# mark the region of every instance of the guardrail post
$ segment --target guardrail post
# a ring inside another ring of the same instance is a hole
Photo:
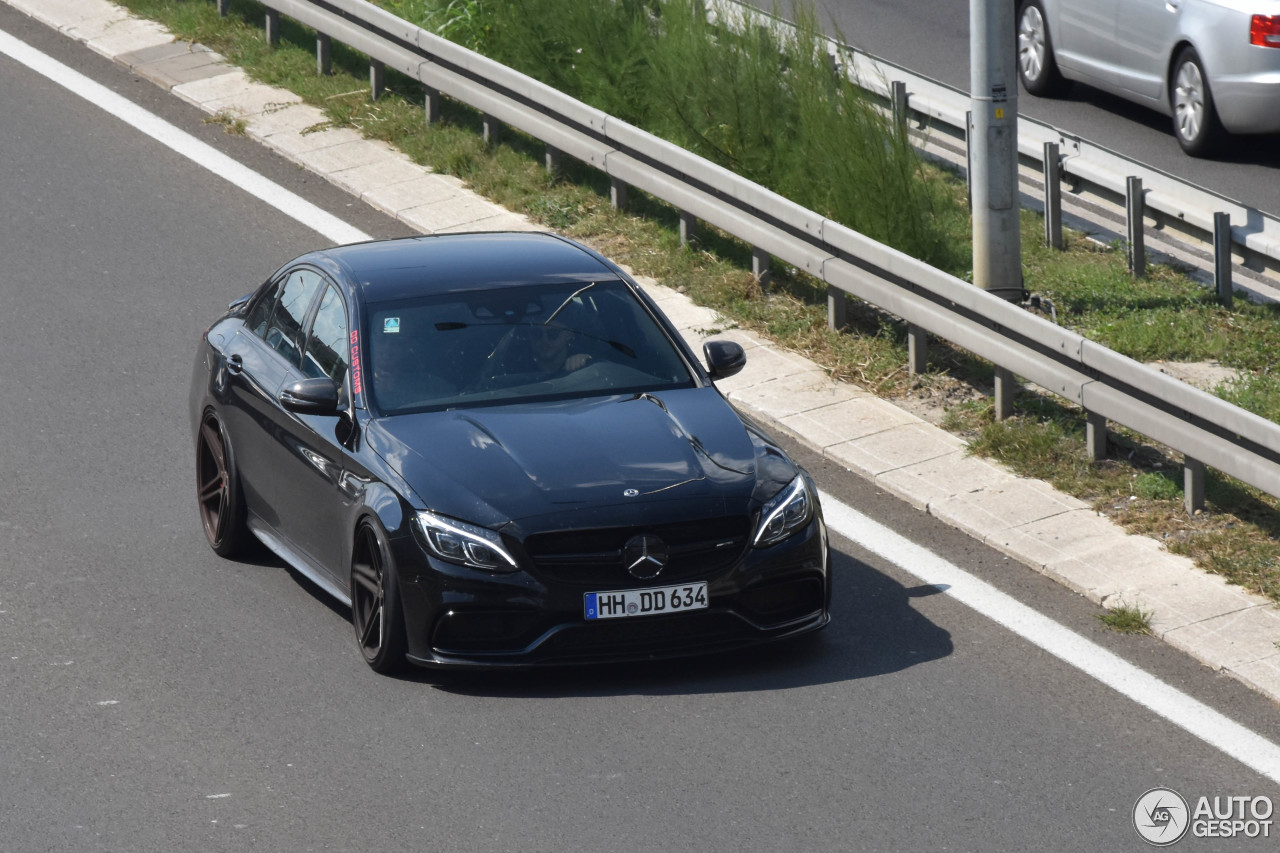
[[[827,301],[828,327],[836,332],[842,329],[847,325],[847,301],[844,291],[828,283],[827,290]]]
[[[322,33],[317,33],[316,51],[317,59],[317,73],[321,76],[328,76],[332,74],[332,42],[331,37]]]
[[[910,375],[920,375],[926,371],[928,355],[927,351],[928,347],[927,332],[921,327],[914,324],[908,324],[907,329],[908,357],[908,368]]]
[[[1013,395],[1015,391],[1015,380],[1012,371],[998,366],[995,368],[994,383],[994,418],[998,421],[1006,420],[1013,415]]]
[[[1128,236],[1128,258],[1131,274],[1136,278],[1145,277],[1144,200],[1142,179],[1131,175],[1126,182],[1126,201]]]
[[[771,273],[770,269],[771,259],[770,255],[766,252],[757,247],[752,246],[752,272],[753,276],[762,289],[767,289],[771,280]]]
[[[1194,515],[1204,509],[1206,472],[1204,463],[1189,457],[1184,457],[1184,505],[1188,515]]]
[[[228,13],[230,0],[217,0],[217,11],[220,17],[225,17]]]
[[[610,177],[610,200],[612,207],[616,210],[620,211],[624,210],[627,206],[628,185],[616,177]]]
[[[907,128],[908,106],[908,93],[905,81],[893,81],[891,85],[892,99],[892,111],[894,126],[896,134],[904,134]]]
[[[483,141],[486,147],[496,145],[499,131],[499,122],[495,117],[489,114],[485,113],[482,118]]]
[[[267,9],[266,14],[265,27],[267,43],[273,47],[279,45],[280,35],[280,14],[277,10],[271,9]]]
[[[1086,452],[1092,462],[1100,461],[1106,458],[1107,444],[1107,422],[1105,417],[1093,412],[1086,412]]]
[[[1045,220],[1045,242],[1047,246],[1059,250],[1063,249],[1061,197],[1061,165],[1058,142],[1045,142],[1043,154],[1043,174],[1045,190]]]
[[[680,247],[685,247],[691,240],[695,239],[696,223],[696,217],[684,211],[680,211],[679,226]]]
[[[546,145],[544,161],[547,174],[553,177],[560,173],[562,152],[550,145]]]
[[[383,93],[385,89],[385,66],[383,62],[375,59],[370,59],[370,78],[371,100],[376,101]]]
[[[1218,302],[1229,308],[1233,305],[1232,265],[1232,257],[1231,253],[1232,239],[1230,220],[1230,214],[1225,212],[1215,212],[1214,217],[1214,254],[1215,284]]]
[[[424,88],[424,110],[425,120],[427,124],[432,124],[439,121],[441,108],[441,94],[439,90],[429,86]]]

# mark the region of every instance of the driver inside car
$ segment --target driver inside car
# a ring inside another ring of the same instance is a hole
[[[547,376],[561,375],[581,369],[591,362],[592,356],[585,352],[572,352],[571,343],[575,333],[563,326],[537,324],[526,328],[530,352],[537,373]]]

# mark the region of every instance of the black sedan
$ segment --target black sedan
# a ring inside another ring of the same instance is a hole
[[[369,242],[305,254],[286,265],[209,327],[197,349],[190,395],[199,512],[209,544],[219,555],[233,556],[255,538],[334,597],[350,605],[358,644],[369,666],[383,673],[403,665],[482,667],[641,659],[709,652],[805,634],[828,624],[830,595],[827,539],[814,484],[767,435],[732,409],[711,382],[741,370],[745,352],[733,342],[708,342],[705,370],[652,300],[618,267],[586,247],[550,234],[478,233]]]

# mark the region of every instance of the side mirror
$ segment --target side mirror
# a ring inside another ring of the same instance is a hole
[[[325,377],[304,379],[293,383],[281,391],[278,400],[286,410],[300,414],[327,415],[337,414],[339,410],[339,389],[333,381]]]
[[[708,375],[714,380],[727,378],[736,374],[744,368],[746,363],[746,355],[741,345],[733,341],[713,340],[705,343],[703,347],[704,355],[708,368]]]
[[[245,306],[255,294],[256,290],[248,293],[238,298],[233,300],[228,304],[227,309],[229,313],[234,313]]]

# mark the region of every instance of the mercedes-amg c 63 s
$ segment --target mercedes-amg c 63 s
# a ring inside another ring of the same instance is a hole
[[[198,344],[190,393],[199,514],[211,548],[230,557],[254,538],[350,608],[358,644],[369,666],[383,673],[403,665],[482,667],[641,659],[709,652],[800,635],[827,625],[830,596],[827,538],[813,481],[765,433],[733,410],[712,383],[743,368],[745,352],[733,341],[705,343],[703,367],[653,301],[620,268],[580,244],[549,234],[475,233],[364,243],[309,253],[288,263],[211,325]]]

